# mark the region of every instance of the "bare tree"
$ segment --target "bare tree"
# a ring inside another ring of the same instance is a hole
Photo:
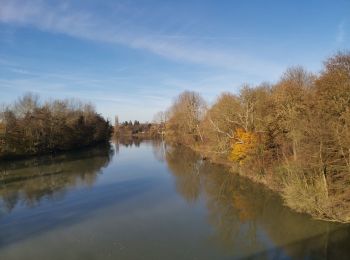
[[[167,135],[173,138],[177,139],[182,140],[187,143],[190,143],[198,139],[203,140],[203,136],[200,130],[200,122],[204,117],[206,109],[206,104],[204,100],[200,95],[201,94],[195,92],[185,91],[178,96],[175,100],[168,113],[169,117],[167,123]]]

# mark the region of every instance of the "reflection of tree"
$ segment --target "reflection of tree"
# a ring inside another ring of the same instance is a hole
[[[1,163],[0,180],[0,201],[2,201],[7,211],[11,211],[16,206],[19,201],[25,202],[28,205],[32,206],[38,204],[42,198],[53,198],[56,196],[62,196],[69,187],[73,187],[77,185],[85,185],[89,186],[93,185],[100,170],[108,164],[110,159],[114,152],[109,144],[87,149],[58,155],[52,157],[48,156],[15,162]]]
[[[176,178],[176,186],[178,191],[187,201],[192,202],[196,201],[200,194],[200,177],[199,173],[202,161],[199,158],[197,154],[192,151],[188,149],[179,149],[175,147],[168,147],[165,154],[166,161],[169,168]]]
[[[207,200],[207,207],[209,211],[209,222],[215,227],[216,231],[215,240],[227,250],[239,247],[242,252],[251,250],[251,249],[259,247],[256,238],[256,216],[258,213],[260,207],[255,207],[255,202],[253,205],[249,196],[250,192],[249,190],[248,194],[244,192],[244,183],[236,176],[230,173],[221,166],[206,163],[203,173],[202,181]]]
[[[255,241],[255,212],[257,209],[252,207],[249,198],[245,198],[244,194],[241,193],[241,187],[237,177],[224,170],[223,167],[205,161],[193,151],[180,146],[173,146],[166,149],[166,159],[169,168],[175,177],[176,184],[178,192],[188,201],[193,202],[199,197],[202,190],[204,191],[207,202],[207,207],[209,211],[209,221],[216,229],[217,234],[215,238],[220,240],[220,244],[225,245],[228,249],[236,242],[237,238],[242,239],[242,228],[246,231],[244,241],[247,243]],[[248,225],[243,227],[243,222],[248,222]]]
[[[166,161],[170,170],[175,178],[177,190],[187,201],[193,202],[203,193],[208,211],[208,219],[215,230],[214,241],[232,253],[238,250],[244,255],[249,255],[253,252],[263,252],[266,248],[266,236],[278,247],[291,257],[301,258],[305,256],[324,256],[328,254],[329,230],[336,229],[336,225],[313,220],[306,216],[295,213],[283,206],[279,197],[258,185],[231,173],[223,167],[203,160],[192,151],[180,146],[174,146],[166,148]]]
[[[113,138],[113,142],[119,151],[119,146],[121,145],[125,147],[131,147],[136,146],[134,147],[139,147],[142,141],[144,141],[144,139],[132,136],[122,136],[124,137]]]
[[[152,140],[152,143],[153,153],[156,159],[161,162],[165,161],[166,157],[167,144],[162,140],[160,139],[154,139],[156,140]]]

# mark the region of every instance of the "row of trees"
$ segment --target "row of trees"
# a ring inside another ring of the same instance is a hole
[[[70,100],[56,100],[40,104],[38,96],[31,94],[27,94],[14,103],[4,108],[0,113],[0,119],[3,131],[0,134],[0,156],[19,156],[53,152],[71,149],[90,145],[109,140],[112,130],[110,123],[104,119],[101,115],[97,114],[94,108],[91,104],[84,104],[78,101]]]
[[[238,95],[227,93],[222,94],[210,108],[198,93],[186,91],[180,95],[166,113],[166,135],[169,140],[188,145],[207,152],[212,157],[220,158],[237,164],[241,172],[267,184],[271,187],[282,191],[287,204],[296,210],[306,212],[318,217],[346,221],[350,220],[349,190],[347,186],[350,181],[350,53],[340,53],[325,61],[323,69],[319,75],[315,75],[300,67],[289,68],[276,84],[262,84],[258,86],[244,86]]]
[[[134,136],[135,137],[141,137],[154,138],[158,137],[161,133],[160,134],[160,129],[161,125],[155,122],[153,123],[141,123],[137,120],[133,121],[135,122],[129,121],[124,121],[123,123],[119,123],[119,121],[118,117],[115,118],[114,135],[116,137],[130,137]]]

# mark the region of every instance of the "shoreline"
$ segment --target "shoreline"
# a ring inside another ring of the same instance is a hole
[[[331,215],[318,216],[306,211],[302,211],[292,207],[288,204],[283,196],[283,184],[278,184],[276,179],[274,181],[272,176],[270,176],[271,180],[268,180],[269,176],[264,177],[266,178],[258,178],[257,175],[253,175],[245,173],[237,163],[230,162],[227,159],[215,157],[212,152],[207,151],[204,146],[193,146],[179,143],[176,145],[182,145],[192,150],[200,155],[206,160],[212,163],[224,166],[229,168],[230,173],[235,174],[239,176],[247,179],[255,183],[259,184],[278,195],[283,203],[283,205],[295,212],[308,215],[311,219],[317,220],[335,223],[344,224],[349,224],[350,220],[345,220],[335,217]]]
[[[27,154],[10,154],[0,155],[0,163],[3,162],[7,162],[18,161],[26,159],[28,159],[40,156],[52,156],[59,155],[63,153],[69,152],[82,150],[87,148],[91,148],[96,146],[108,144],[111,140],[104,140],[106,141],[102,141],[86,145],[80,146],[70,149],[61,150],[45,151],[37,153]]]
[[[203,160],[207,160],[211,163],[221,165],[228,168],[230,173],[239,175],[241,177],[248,179],[253,182],[261,185],[265,188],[275,193],[281,198],[283,205],[294,211],[302,214],[306,214],[312,218],[312,219],[339,223],[346,224],[350,223],[350,220],[346,220],[342,219],[335,214],[333,215],[329,214],[319,215],[313,214],[305,210],[301,210],[293,207],[289,205],[283,195],[283,191],[284,187],[282,182],[278,180],[273,176],[273,172],[270,171],[264,175],[252,174],[244,171],[241,166],[236,163],[215,154],[211,151],[204,145],[190,145],[182,143],[176,143],[168,142],[169,144],[183,146],[188,148],[195,152],[201,156]],[[19,161],[24,159],[33,158],[39,156],[53,156],[72,151],[77,151],[96,146],[107,144],[113,141],[113,137],[107,142],[101,142],[74,148],[76,149],[63,150],[33,154],[9,156],[0,157],[0,162],[2,163]],[[142,140],[149,139],[157,139],[155,138],[145,138],[145,136],[120,136],[119,138],[129,138]]]

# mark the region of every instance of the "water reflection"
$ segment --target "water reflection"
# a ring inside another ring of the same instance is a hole
[[[283,206],[279,197],[260,186],[252,183],[244,178],[240,178],[223,167],[202,160],[200,156],[192,151],[181,147],[169,147],[164,154],[169,168],[175,178],[177,190],[186,201],[193,202],[202,197],[205,201],[208,212],[208,221],[214,228],[215,232],[211,240],[229,254],[236,255],[238,250],[240,256],[261,259],[284,258],[292,257],[296,259],[311,257],[325,259],[338,254],[341,258],[350,256],[350,248],[347,246],[350,240],[350,230],[348,225],[333,224],[321,221],[315,221],[304,215],[295,213]]]
[[[279,197],[265,189],[233,174],[223,167],[211,163],[189,149],[179,146],[170,146],[159,140],[144,140],[132,138],[115,140],[113,144],[58,155],[0,164],[0,259],[54,259],[84,259],[88,256],[92,259],[107,259],[100,254],[108,252],[109,259],[136,259],[139,253],[142,259],[269,259],[283,258],[304,259],[347,259],[350,254],[349,242],[350,238],[349,226],[312,220],[307,216],[295,213],[283,206]],[[26,258],[28,252],[32,252],[31,256]]]
[[[102,168],[107,166],[114,153],[114,151],[109,144],[103,144],[95,147],[68,153],[61,154],[54,156],[37,157],[25,160],[12,162],[2,162],[0,165],[0,201],[3,206],[2,208],[8,213],[20,202],[30,207],[37,205],[43,198],[52,199],[56,197],[62,197],[68,189],[77,185],[82,186],[91,186],[95,183],[96,179]]]
[[[115,138],[114,137],[113,142],[117,148],[117,152],[119,150],[119,146],[122,145],[124,147],[131,147],[129,148],[136,147],[140,147],[140,144],[145,141],[144,139],[136,137],[130,136],[126,136],[119,138]]]
[[[199,198],[201,186],[200,169],[203,168],[203,161],[200,160],[198,155],[188,149],[182,149],[179,147],[173,146],[175,147],[170,147],[166,150],[165,155],[166,161],[169,168],[176,178],[175,179],[177,191],[189,202],[193,203]]]

